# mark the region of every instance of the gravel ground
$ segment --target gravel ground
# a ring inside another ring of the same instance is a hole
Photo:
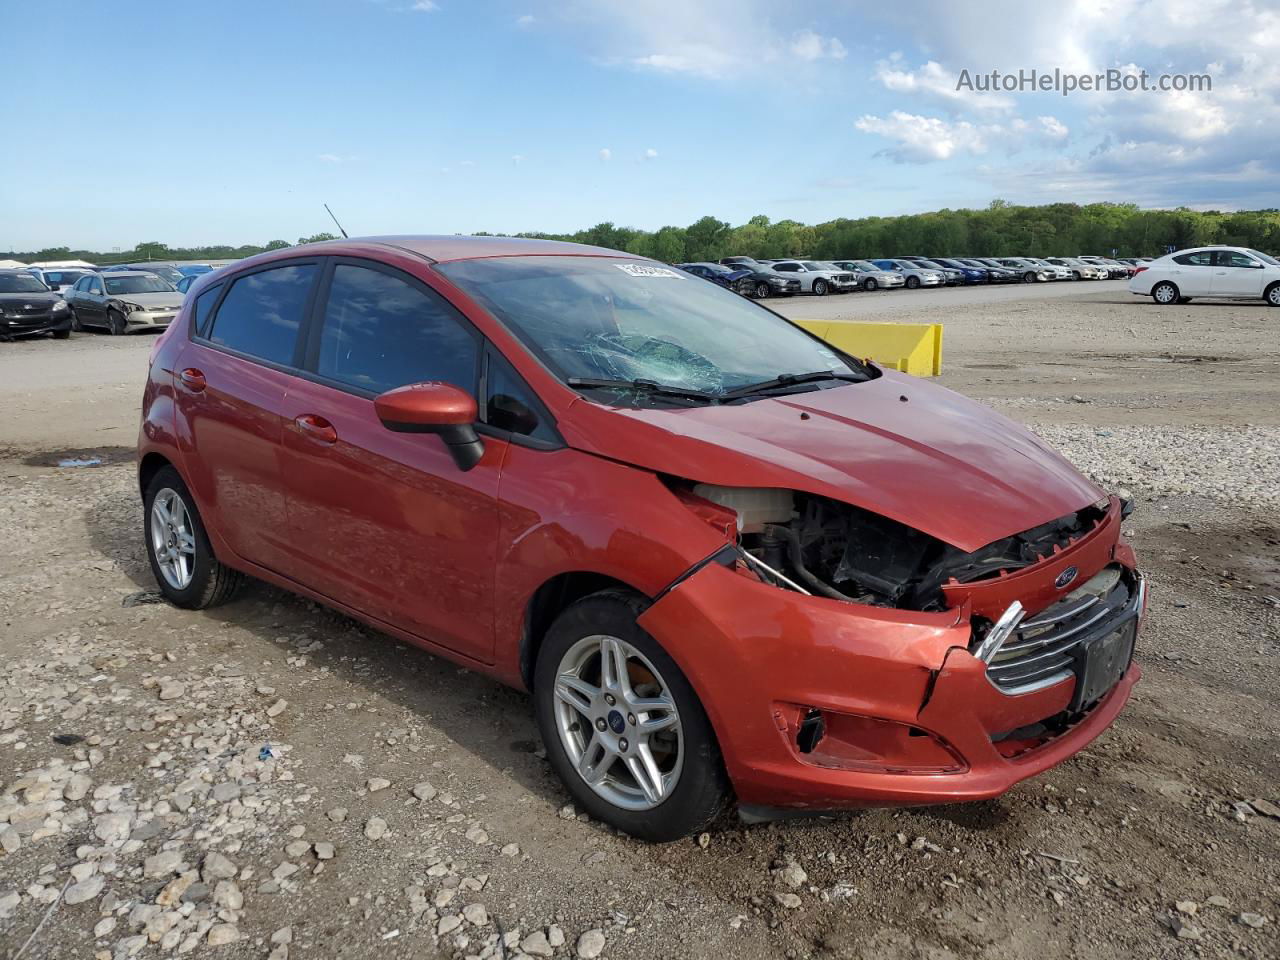
[[[703,837],[659,847],[636,843],[574,813],[543,760],[527,698],[277,590],[254,584],[230,605],[196,615],[156,603],[140,539],[141,514],[129,457],[149,339],[75,335],[71,341],[0,345],[0,478],[0,658],[0,956],[29,958],[193,956],[228,958],[384,957],[841,958],[1275,957],[1280,954],[1280,525],[1274,517],[1280,479],[1279,310],[1196,303],[1159,312],[1116,287],[1048,298],[898,301],[893,319],[947,322],[946,383],[1026,422],[1108,486],[1125,486],[1140,504],[1128,527],[1153,587],[1151,614],[1139,648],[1146,675],[1118,725],[1075,759],[992,802],[921,810],[887,810],[747,827],[728,817]],[[68,456],[100,458],[96,468],[57,467]],[[803,316],[811,300],[784,305]]]

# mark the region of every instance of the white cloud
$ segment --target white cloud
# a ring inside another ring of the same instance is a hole
[[[344,162],[341,156],[331,153],[322,153],[317,156],[317,159],[325,163],[337,165]]]
[[[460,161],[458,165],[464,168],[470,168],[476,166],[476,161],[468,159],[463,159],[465,160]]]
[[[611,160],[612,154],[611,150],[608,148],[602,148],[599,152],[599,156],[602,161],[607,161]]]
[[[511,158],[513,165],[519,165],[525,160],[525,156],[521,154],[514,154]]]
[[[596,0],[559,0],[550,14],[598,64],[715,80],[738,80],[755,77],[795,79],[790,71],[802,65],[817,65],[847,58],[846,45],[837,37],[806,29],[794,31],[794,13],[784,7],[759,0],[630,0],[626,3],[601,3]]]
[[[862,132],[879,135],[897,143],[881,152],[897,161],[904,163],[923,163],[949,159],[960,154],[982,154],[988,150],[986,135],[982,128],[966,121],[951,121],[911,114],[901,111],[894,111],[886,118],[866,114],[855,122],[855,127]]]
[[[656,149],[652,148],[648,148],[644,151],[643,158],[646,160],[652,160],[658,158],[658,153]]]
[[[805,30],[795,34],[790,45],[791,52],[797,57],[806,61],[811,61],[823,59],[844,59],[847,54],[846,48],[838,38],[832,37],[824,37],[811,30]]]
[[[518,17],[515,22],[519,26],[530,26],[536,22],[536,18],[530,14],[526,14]]]
[[[912,95],[919,94],[929,99],[942,102],[951,108],[985,111],[1005,111],[1014,107],[1014,100],[1007,95],[957,90],[958,72],[949,71],[936,61],[930,60],[916,70],[899,69],[900,59],[892,58],[877,64],[875,78],[888,90]]]
[[[1066,139],[1069,134],[1069,128],[1055,117],[1048,115],[1036,117],[1041,126],[1043,135],[1052,140],[1061,140]]]
[[[416,0],[409,9],[414,12],[435,12],[439,10],[438,4],[431,0]]]

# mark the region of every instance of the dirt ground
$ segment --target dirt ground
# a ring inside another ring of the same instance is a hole
[[[1161,309],[1113,284],[987,299],[978,291],[863,294],[782,304],[787,314],[875,316],[878,300],[892,319],[946,322],[944,382],[1037,428],[1107,485],[1127,487],[1139,505],[1127,526],[1153,590],[1138,655],[1146,675],[1115,727],[1073,760],[991,802],[746,826],[729,816],[701,839],[651,847],[575,816],[541,753],[528,698],[281,591],[253,584],[229,605],[199,614],[157,605],[140,535],[141,511],[130,457],[150,338],[77,334],[69,342],[0,343],[0,957],[14,959],[184,955],[229,958],[604,956],[608,958],[1147,958],[1280,956],[1280,323],[1280,309],[1197,303]],[[100,459],[96,466],[58,466],[66,458]]]

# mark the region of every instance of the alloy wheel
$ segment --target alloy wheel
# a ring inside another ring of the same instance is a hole
[[[766,299],[769,295],[770,290],[768,284],[764,282],[758,282],[755,287],[755,292],[758,299]]]
[[[186,506],[179,494],[171,488],[165,487],[153,499],[150,520],[150,537],[152,550],[161,573],[171,588],[184,591],[190,584],[194,573],[196,546],[194,528]]]
[[[681,719],[673,696],[658,670],[636,647],[614,636],[594,635],[583,638],[568,649],[558,665],[554,687],[556,729],[568,758],[584,782],[607,802],[624,810],[643,811],[657,807],[673,793],[683,768],[684,746]]]

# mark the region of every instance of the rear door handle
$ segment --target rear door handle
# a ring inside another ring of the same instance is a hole
[[[201,392],[206,389],[207,383],[204,375],[200,370],[193,368],[186,368],[179,372],[179,379],[184,386],[191,391],[196,393]]]
[[[309,414],[305,414],[297,417],[294,422],[301,432],[317,441],[328,444],[336,443],[338,436],[336,430],[331,423],[321,416]]]

